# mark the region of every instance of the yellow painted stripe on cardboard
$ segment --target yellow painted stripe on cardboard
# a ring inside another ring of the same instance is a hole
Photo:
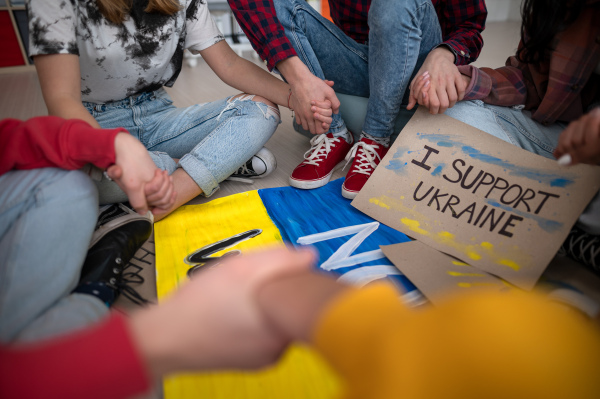
[[[155,224],[155,238],[157,281],[157,291],[159,300],[176,288],[179,284],[187,279],[187,271],[190,266],[184,263],[184,257],[204,246],[252,229],[261,228],[263,233],[230,249],[251,250],[283,242],[279,231],[270,219],[257,191],[250,191],[210,201],[206,204],[183,206],[165,219]],[[215,399],[266,399],[273,398],[302,399],[306,398],[327,399],[339,396],[340,390],[339,382],[327,365],[316,352],[306,347],[294,346],[288,350],[281,361],[273,367],[257,372],[240,372],[185,374],[172,376],[164,380],[164,399],[208,398]]]

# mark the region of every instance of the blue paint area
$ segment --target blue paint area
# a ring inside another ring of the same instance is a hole
[[[278,228],[284,240],[296,246],[300,246],[296,242],[299,237],[325,232],[344,227],[358,225],[375,221],[350,205],[351,201],[341,196],[341,186],[344,179],[340,178],[320,188],[311,190],[302,190],[291,187],[286,187],[257,190],[270,217]],[[381,223],[379,228],[363,241],[361,245],[355,250],[354,255],[378,249],[380,245],[387,245],[411,241],[406,235]],[[318,265],[320,265],[353,236],[346,236],[312,244],[319,253]],[[373,265],[393,265],[386,257],[354,266],[335,270],[333,273],[340,275],[359,267]],[[389,276],[402,284],[407,293],[417,288],[404,276]]]
[[[386,169],[394,171],[398,173],[400,173],[404,172],[407,162],[403,162],[398,160],[392,159],[385,167]]]
[[[446,165],[444,163],[440,163],[435,165],[436,166],[432,173],[430,174],[433,176],[440,176],[440,175],[443,170],[443,169]]]
[[[509,175],[522,177],[554,187],[566,187],[574,183],[574,179],[553,173],[549,173],[543,169],[527,168],[512,164],[497,157],[485,154],[478,150],[461,142],[456,140],[456,136],[449,135],[427,134],[418,134],[419,139],[425,139],[429,141],[445,147],[455,147],[459,149],[466,155],[482,162],[499,166],[505,168]]]
[[[547,219],[524,211],[518,210],[514,208],[500,203],[495,200],[487,199],[486,202],[492,206],[511,212],[520,216],[526,219],[531,219],[537,222],[538,226],[549,233],[553,233],[557,231],[563,227],[563,223],[552,220]]]

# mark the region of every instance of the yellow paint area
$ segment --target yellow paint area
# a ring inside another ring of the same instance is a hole
[[[462,282],[457,284],[458,287],[465,288],[484,287],[493,287],[497,285],[498,284],[486,282],[476,283],[468,283]]]
[[[458,241],[453,233],[446,231],[430,231],[432,226],[436,225],[437,221],[429,221],[427,217],[413,208],[409,208],[400,200],[383,195],[385,196],[370,198],[371,203],[387,210],[393,210],[401,215],[400,222],[412,232],[431,239],[438,243],[455,250],[460,253],[464,254],[469,260],[478,261],[484,259],[488,259],[492,262],[500,266],[509,267],[515,271],[519,271],[523,265],[527,265],[530,260],[530,256],[515,245],[510,248],[495,248],[492,243],[485,241],[476,244],[477,239],[474,236],[471,241],[476,243],[472,244]]]
[[[509,259],[499,259],[497,262],[498,264],[510,267],[511,268],[516,271],[520,270],[520,266],[515,262]]]
[[[187,271],[190,266],[184,263],[184,258],[201,247],[249,230],[258,228],[264,230],[261,234],[213,256],[218,256],[229,250],[238,249],[244,252],[275,245],[284,245],[279,230],[272,222],[257,192],[251,191],[211,201],[205,204],[184,206],[163,220],[155,224],[155,238],[157,281],[157,290],[159,301],[166,295],[187,280]],[[164,380],[164,399],[207,398],[217,399],[292,398],[333,398],[339,396],[340,386],[338,380],[316,352],[304,347],[293,346],[276,366],[260,372],[233,372],[174,375]]]
[[[468,264],[463,262],[457,261],[452,261],[452,264],[459,266],[471,266]]]
[[[415,218],[422,220],[425,220],[425,216],[412,208],[405,206],[402,200],[405,197],[400,197],[400,199],[396,199],[385,195],[378,198],[370,198],[369,201],[371,203],[387,210],[392,210],[397,211],[403,214],[408,214]]]
[[[407,218],[401,218],[401,222],[405,225],[412,231],[418,233],[422,235],[429,236],[429,232],[421,228],[420,227],[420,222],[418,221]]]
[[[390,210],[391,208],[391,207],[381,200],[375,198],[371,198],[370,201],[372,203],[385,209]]]
[[[487,276],[485,274],[477,273],[466,273],[462,272],[448,271],[447,274],[453,276],[458,277],[458,276],[477,277],[483,277]]]

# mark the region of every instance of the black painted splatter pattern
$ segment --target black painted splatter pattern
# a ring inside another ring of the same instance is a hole
[[[196,51],[201,51],[224,39],[210,15],[205,0],[181,0],[181,11],[171,16],[156,13],[143,12],[149,0],[133,0],[132,12],[123,24],[116,25],[105,19],[99,11],[95,0],[63,0],[59,2],[44,0],[29,0],[30,56],[46,54],[78,54],[81,73],[81,91],[83,101],[102,103],[120,100],[133,95],[158,89],[163,86],[172,86],[181,71],[184,47]]]

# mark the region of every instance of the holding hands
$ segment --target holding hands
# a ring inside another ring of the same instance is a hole
[[[145,214],[150,210],[155,215],[164,214],[174,204],[176,196],[172,180],[167,171],[159,170],[150,157],[145,147],[135,138],[128,133],[119,133],[115,139],[115,149],[116,159],[115,164],[110,166],[106,172],[109,177],[114,180],[127,195],[132,206],[138,213]]]
[[[258,293],[272,282],[286,277],[308,272],[316,256],[309,250],[289,250],[284,247],[228,259],[218,266],[201,271],[177,290],[175,294],[159,306],[153,306],[139,312],[131,319],[131,330],[154,375],[159,376],[173,371],[196,370],[212,370],[258,368],[272,364],[279,357],[290,341],[290,337],[271,324],[257,302]]]
[[[320,134],[327,133],[332,121],[332,114],[338,112],[340,104],[332,87],[335,82],[320,79],[311,74],[309,79],[301,85],[292,88],[292,95],[290,99],[290,107],[295,113],[296,122],[301,125],[304,129],[309,131],[313,134]]]
[[[408,110],[412,109],[417,103],[429,109],[430,114],[441,114],[464,98],[465,90],[468,84],[468,78],[460,73],[454,62],[454,55],[451,51],[444,47],[438,47],[430,52],[423,64],[410,85],[410,92],[409,103],[407,107]]]

